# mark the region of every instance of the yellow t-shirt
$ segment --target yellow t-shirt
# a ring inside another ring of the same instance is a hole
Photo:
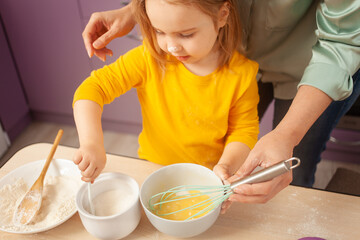
[[[218,161],[227,143],[236,141],[241,142],[252,148],[256,144],[259,127],[257,111],[257,104],[259,100],[256,78],[258,67],[257,63],[246,58],[237,52],[233,54],[228,67],[223,67],[206,76],[198,76],[192,73],[180,62],[168,63],[165,71],[161,71],[147,49],[143,45],[131,50],[113,63],[93,72],[77,89],[74,96],[74,102],[81,99],[86,99],[94,101],[102,107],[132,88],[136,88],[141,107],[143,122],[143,129],[139,136],[139,148],[138,153],[140,158],[164,165],[183,162],[197,163],[212,168]]]

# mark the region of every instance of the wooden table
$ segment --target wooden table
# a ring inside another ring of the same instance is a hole
[[[353,196],[293,186],[289,186],[266,204],[233,204],[227,213],[220,216],[212,227],[204,233],[193,239],[239,239],[254,240],[258,239],[265,240],[298,239],[304,237],[320,237],[328,240],[332,239],[351,240],[360,239],[360,197]],[[42,233],[25,235],[7,233],[0,231],[0,240],[13,239],[96,239],[84,229],[77,212],[72,218],[55,228]],[[107,164],[104,171],[115,171],[124,173],[132,177],[141,185],[146,177],[162,166],[142,160],[109,154]],[[38,160],[45,159],[51,148],[51,144],[41,143],[28,146],[17,152],[0,170],[0,178],[16,168],[29,162]],[[175,239],[158,231],[152,226],[143,212],[140,223],[133,233],[125,239]],[[53,158],[71,159],[76,149],[71,147],[59,146]]]

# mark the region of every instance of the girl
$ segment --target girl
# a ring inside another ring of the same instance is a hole
[[[234,173],[240,167],[257,140],[258,127],[257,104],[259,100],[256,79],[258,64],[245,58],[237,51],[239,35],[239,22],[235,8],[236,0],[133,0],[131,4],[144,39],[143,45],[131,50],[110,65],[93,72],[76,90],[73,103],[75,120],[79,136],[80,147],[74,157],[74,161],[81,171],[84,181],[94,181],[104,167],[106,160],[101,123],[102,107],[133,87],[137,89],[143,117],[143,129],[139,137],[139,146],[138,154],[140,158],[164,165],[182,162],[188,162],[200,164],[212,169],[216,165],[218,176],[222,172]],[[220,176],[223,180],[229,176]]]

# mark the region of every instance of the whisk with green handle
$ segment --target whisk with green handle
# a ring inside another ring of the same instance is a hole
[[[175,187],[163,192],[153,195],[149,200],[149,207],[152,212],[159,216],[164,216],[178,213],[182,211],[203,208],[193,215],[189,216],[185,221],[195,218],[198,216],[210,211],[220,205],[234,193],[233,189],[242,184],[248,184],[268,181],[289,171],[299,166],[300,164],[300,159],[293,156],[292,158],[285,160],[267,168],[261,170],[227,185],[212,186],[196,185],[183,185]],[[177,201],[199,197],[204,195],[210,196],[209,197],[190,206],[172,212],[160,213],[159,210],[165,204]]]

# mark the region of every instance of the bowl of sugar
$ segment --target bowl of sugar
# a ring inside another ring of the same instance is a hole
[[[134,231],[139,223],[141,216],[141,208],[139,200],[139,186],[135,180],[129,176],[121,173],[111,172],[100,174],[91,186],[92,205],[95,212],[91,215],[87,183],[82,185],[76,195],[76,206],[80,216],[82,223],[87,231],[94,236],[100,239],[105,239],[107,240],[124,238]]]

